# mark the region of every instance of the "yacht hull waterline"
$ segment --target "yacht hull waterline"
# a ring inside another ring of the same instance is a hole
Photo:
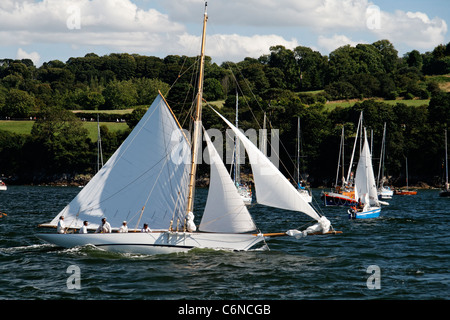
[[[60,234],[44,233],[36,235],[40,239],[60,247],[71,248],[92,245],[106,251],[120,253],[143,254],[147,255],[186,252],[194,248],[217,249],[236,251],[246,251],[253,248],[255,245],[264,240],[263,234],[230,234],[191,232],[164,231],[160,232],[143,233],[139,232],[123,233],[99,233],[81,234],[77,233],[69,234]]]

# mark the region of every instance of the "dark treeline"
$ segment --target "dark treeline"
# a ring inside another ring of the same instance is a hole
[[[302,134],[302,173],[309,173],[309,180],[316,186],[335,179],[341,128],[345,125],[347,152],[349,156],[360,112],[364,111],[364,124],[373,135],[373,156],[378,158],[384,122],[387,123],[386,172],[396,184],[404,183],[405,158],[408,158],[410,182],[423,181],[437,186],[441,181],[444,155],[443,131],[449,124],[450,98],[448,93],[442,91],[432,76],[450,74],[450,44],[437,46],[433,51],[422,54],[414,50],[401,57],[389,41],[381,40],[374,43],[340,47],[326,56],[306,47],[298,47],[292,50],[280,46],[270,47],[270,53],[257,59],[247,58],[238,63],[224,62],[219,66],[207,56],[205,69],[204,98],[208,101],[225,100],[222,111],[229,119],[234,119],[235,95],[239,90],[240,128],[260,128],[265,111],[272,126],[280,130],[281,159],[285,173],[293,174],[296,139],[297,116],[301,118]],[[125,117],[131,129],[160,90],[165,96],[183,126],[188,129],[192,99],[194,95],[198,57],[170,56],[162,58],[132,54],[111,54],[103,57],[90,53],[83,57],[74,57],[65,62],[54,60],[37,67],[28,59],[17,60],[7,59],[0,60],[0,119],[37,117],[30,136],[0,131],[0,173],[18,183],[40,183],[53,180],[63,175],[92,174],[96,168],[97,147],[95,142],[90,140],[80,120],[71,110],[113,110],[133,108],[133,112]],[[104,154],[108,158],[130,131],[113,133],[101,127]],[[377,99],[360,102],[351,107],[327,111],[325,104],[328,100],[373,98]],[[380,99],[415,99],[431,99],[428,106],[410,107],[398,101],[394,106],[380,101]],[[225,128],[205,107],[203,117],[205,127]],[[100,121],[115,117],[100,114]]]

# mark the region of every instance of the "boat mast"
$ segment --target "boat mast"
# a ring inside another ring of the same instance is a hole
[[[235,138],[235,162],[234,179],[237,187],[240,183],[240,143],[239,139],[236,135]],[[236,88],[236,115],[235,120],[236,128],[238,128],[238,92]]]
[[[200,65],[198,85],[198,90],[197,97],[195,118],[194,123],[194,130],[192,148],[191,169],[190,173],[189,188],[187,207],[187,212],[193,212],[193,201],[195,189],[195,181],[198,155],[199,143],[202,143],[199,140],[201,129],[202,94],[203,90],[204,59],[205,33],[206,35],[207,10],[207,2],[205,2],[205,7],[203,25],[202,39],[201,46]]]
[[[363,111],[361,111],[355,138],[354,147],[353,145],[353,150],[350,162],[349,167],[347,174],[347,178],[346,181],[348,182],[350,179],[350,177],[352,169],[353,162],[356,146],[358,138],[358,132],[359,132],[361,133],[360,146],[360,153],[361,155],[361,151],[362,145],[361,147],[362,137],[362,128],[361,129],[361,131],[359,131],[360,129],[360,127],[362,127],[362,119],[363,115]]]
[[[448,159],[447,142],[447,129],[445,129],[445,160],[446,176],[446,180],[445,189],[449,190],[448,189],[449,184],[448,177]]]
[[[382,142],[380,156],[379,168],[378,172],[377,183],[377,188],[381,187],[380,186],[380,179],[382,184],[383,181],[384,171],[384,166],[385,148],[385,143],[386,127],[386,123],[385,121],[384,125]]]
[[[297,188],[300,182],[300,144],[300,117],[297,117],[298,121],[297,126],[297,178]]]
[[[102,168],[104,164],[103,162],[103,158],[101,142],[101,138],[99,120],[99,114],[97,114],[97,131],[98,135],[97,146],[97,173]],[[101,162],[101,167],[100,165]]]

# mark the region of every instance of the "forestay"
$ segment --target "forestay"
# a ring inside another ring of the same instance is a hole
[[[247,137],[217,111],[212,108],[233,131],[238,137],[243,144],[248,154],[254,178],[257,202],[264,205],[275,207],[287,210],[300,211],[308,215],[318,221],[320,218],[319,214],[312,208],[308,202],[304,200],[300,194],[295,188],[275,166]]]
[[[170,220],[179,218],[183,222],[186,211],[186,198],[191,153],[189,143],[179,127],[163,97],[159,94],[141,120],[122,144],[102,168],[81,191],[53,220],[51,224],[56,225],[60,215],[64,215],[66,227],[79,228],[84,220],[88,220],[91,226],[99,225],[101,217],[106,217],[113,227],[119,227],[123,220],[127,220],[131,228],[138,227],[138,223],[148,222],[152,229],[169,228]]]
[[[207,143],[207,147],[210,160],[210,181],[207,201],[202,219],[199,227],[199,231],[229,233],[242,233],[256,230],[256,227],[253,221],[226,168],[222,160],[210,139],[206,131],[204,129],[204,136]]]

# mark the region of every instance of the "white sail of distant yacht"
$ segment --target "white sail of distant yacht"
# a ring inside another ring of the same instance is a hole
[[[205,137],[211,162],[211,178],[207,201],[198,230],[194,222],[194,199],[196,167],[200,140],[205,36],[207,16],[205,7],[200,65],[200,72],[192,144],[188,140],[165,99],[159,94],[144,116],[118,149],[100,170],[72,201],[50,222],[41,226],[55,228],[62,216],[68,233],[42,233],[37,236],[48,242],[64,247],[91,245],[114,252],[149,254],[184,252],[194,248],[205,248],[246,251],[270,237],[290,235],[298,238],[311,234],[336,234],[328,220],[302,199],[294,187],[246,136],[221,115],[217,113],[242,142],[249,156],[255,180],[256,198],[259,203],[284,209],[302,212],[316,220],[315,224],[302,231],[296,229],[274,233],[262,233],[255,224],[218,154],[206,133]],[[111,224],[113,232],[80,234],[75,231],[82,226],[84,220],[89,221],[91,230],[98,228],[103,217]],[[129,233],[116,232],[124,219],[129,223]],[[144,222],[149,224],[152,232],[139,232],[139,228]]]
[[[7,189],[7,187],[5,183],[1,180],[0,181],[0,191],[6,191]]]
[[[384,124],[382,143],[380,155],[380,159],[379,166],[377,182],[378,190],[378,198],[381,199],[392,199],[393,194],[393,190],[388,186],[384,186],[384,180],[385,182],[384,173],[384,166],[385,150],[386,128],[386,121]]]
[[[304,197],[306,201],[311,203],[312,201],[312,197],[311,190],[309,190],[305,182],[300,177],[300,152],[301,146],[300,137],[301,133],[300,124],[300,117],[298,117],[297,120],[297,145],[296,166],[296,173],[297,191]]]
[[[348,210],[350,217],[351,218],[363,219],[379,217],[381,210],[380,202],[378,200],[377,190],[375,180],[372,164],[372,159],[367,138],[366,130],[364,130],[364,143],[357,166],[355,177],[355,198],[362,204],[362,208],[358,208],[356,209],[352,208]]]
[[[251,186],[247,184],[242,184],[240,174],[240,142],[238,137],[235,137],[234,152],[232,170],[233,170],[234,178],[233,180],[238,191],[243,200],[246,205],[250,205],[252,202],[252,195]],[[235,124],[238,129],[238,112],[239,108],[238,97],[238,92],[236,92],[236,113]]]

